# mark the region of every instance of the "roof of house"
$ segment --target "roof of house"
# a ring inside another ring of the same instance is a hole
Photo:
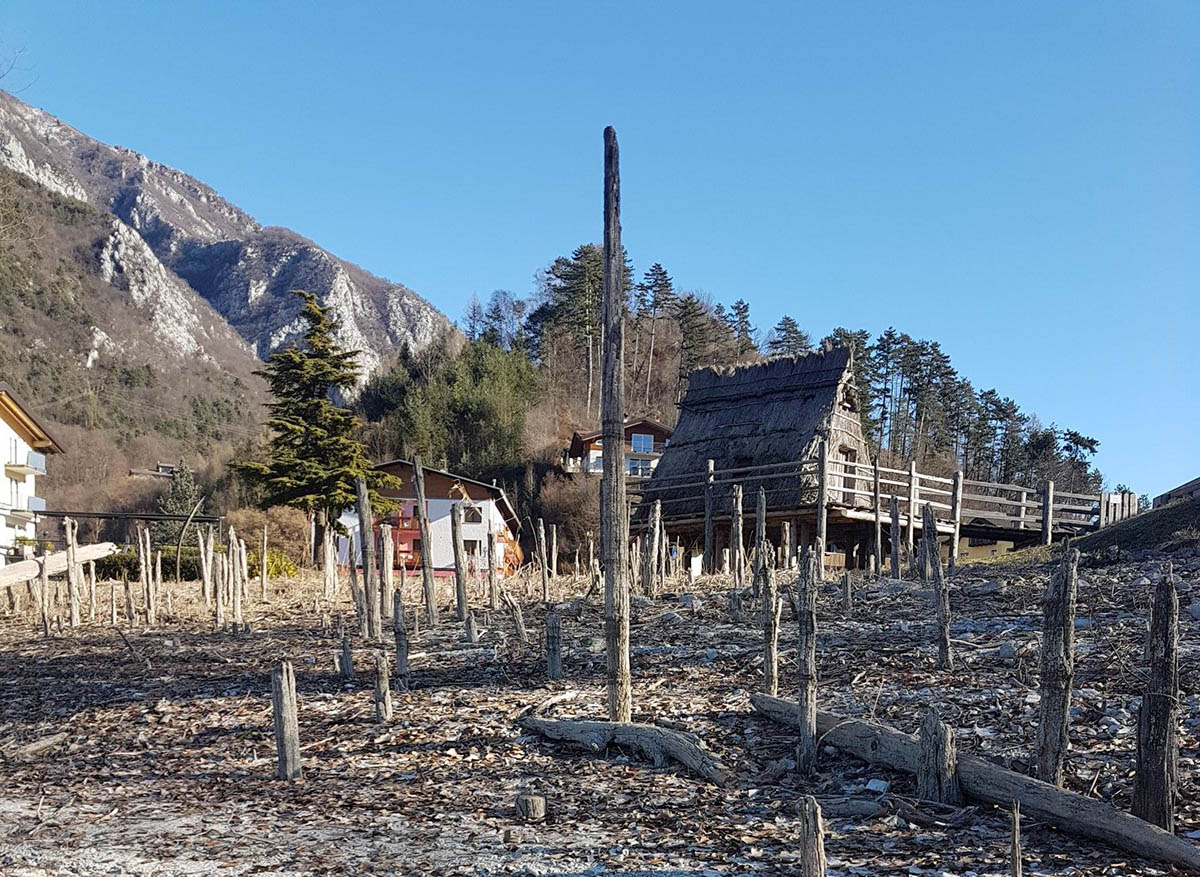
[[[697,489],[653,490],[654,486],[675,480],[680,485],[692,480],[681,476],[703,477],[710,458],[716,470],[731,469],[795,461],[814,456],[817,441],[830,430],[831,413],[839,403],[839,386],[853,382],[851,351],[845,347],[805,355],[777,357],[754,363],[701,369],[690,374],[687,391],[680,404],[680,418],[672,437],[647,484],[646,498],[664,498],[664,514],[680,514],[684,509],[670,506],[670,498],[690,494],[699,499]],[[772,477],[770,482],[746,480],[747,503],[759,484],[765,484],[771,494],[767,499],[771,506],[794,507],[814,501],[809,477]],[[732,489],[728,484],[715,490],[717,503],[728,502]]]
[[[0,382],[0,415],[8,415],[4,418],[16,429],[24,433],[30,446],[39,452],[62,453],[63,449],[44,427],[40,424],[27,407],[15,394],[12,387],[4,382]]]
[[[670,437],[674,434],[671,428],[654,419],[644,417],[640,418],[627,419],[623,425],[623,430],[643,424],[660,431]],[[602,438],[602,429],[586,432],[574,431],[572,443],[579,442],[586,443]]]
[[[514,534],[519,533],[521,529],[520,521],[514,507],[503,488],[493,483],[484,482],[444,470],[431,468],[423,465],[422,469],[424,473],[437,474],[453,480],[476,485],[487,489],[495,498],[501,508],[501,512]],[[396,459],[376,464],[373,468],[382,470],[388,467],[398,465],[413,468],[412,460]]]

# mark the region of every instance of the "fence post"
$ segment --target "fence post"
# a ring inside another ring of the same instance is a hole
[[[961,515],[963,484],[963,474],[962,470],[957,470],[954,475],[951,500],[951,522],[953,526],[949,548],[948,569],[951,574],[955,572],[958,558],[961,524]]]
[[[821,439],[818,446],[818,490],[816,516],[816,535],[814,549],[814,553],[817,559],[817,581],[824,581],[824,562],[827,534],[828,471],[828,448],[826,439]]]
[[[906,530],[906,543],[910,557],[914,557],[915,537],[915,520],[918,512],[919,490],[919,478],[915,460],[910,461],[909,474],[908,519]]]
[[[882,540],[880,468],[878,458],[873,462],[873,498],[874,520],[874,538],[875,542],[874,557],[874,575],[881,578],[883,562],[882,558],[883,546]]]
[[[900,566],[900,536],[899,513],[899,501],[896,495],[892,494],[890,500],[890,552],[891,574],[893,579],[903,578]]]
[[[1053,542],[1053,516],[1054,484],[1053,480],[1048,480],[1045,485],[1043,495],[1042,526],[1041,543],[1046,546]]]
[[[1178,758],[1179,686],[1178,637],[1178,598],[1171,563],[1166,562],[1162,577],[1156,586],[1149,612],[1148,676],[1138,714],[1136,768],[1131,808],[1134,815],[1169,832],[1174,831],[1174,812],[1179,793]]]
[[[1018,515],[1017,530],[1025,530],[1025,512],[1028,495],[1027,491],[1021,489],[1018,508]]]
[[[704,572],[710,575],[716,573],[715,561],[714,506],[714,460],[710,459],[707,462],[707,472],[704,497],[705,518],[704,523],[704,557],[703,564]]]
[[[298,728],[297,701],[294,672],[291,663],[287,661],[280,661],[272,672],[272,697],[275,735],[277,750],[277,777],[286,781],[300,778],[302,771],[301,767]]]

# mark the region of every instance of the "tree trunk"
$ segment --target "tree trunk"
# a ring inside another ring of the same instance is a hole
[[[631,721],[632,689],[630,662],[630,593],[627,569],[628,529],[625,512],[623,334],[624,289],[622,276],[624,261],[620,238],[619,150],[615,131],[609,126],[604,132],[604,244],[603,323],[606,329],[603,368],[603,386],[601,515],[606,637],[608,714],[611,721],[625,723]]]

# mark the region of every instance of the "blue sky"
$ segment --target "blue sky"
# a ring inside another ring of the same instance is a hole
[[[4,85],[96,138],[133,148],[197,176],[265,223],[286,225],[376,273],[407,284],[456,319],[470,296],[501,288],[527,294],[537,268],[600,234],[602,127],[612,123],[621,137],[625,241],[638,271],[660,260],[682,285],[727,303],[744,296],[762,329],[788,312],[817,337],[838,323],[877,332],[889,326],[941,341],[960,371],[981,388],[994,387],[1043,419],[1099,437],[1098,464],[1109,479],[1154,494],[1200,474],[1200,3],[964,4],[960,3],[674,4],[61,3],[8,0],[0,12],[0,45],[18,61]]]

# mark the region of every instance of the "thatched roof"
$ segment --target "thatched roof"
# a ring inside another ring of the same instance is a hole
[[[849,349],[839,348],[802,356],[774,358],[761,362],[730,367],[701,369],[691,374],[676,429],[647,486],[646,499],[664,498],[664,515],[676,517],[703,513],[702,493],[696,488],[674,488],[670,486],[703,479],[709,458],[719,470],[796,461],[815,457],[818,440],[836,432],[834,441],[845,443],[869,456],[854,414],[846,409],[854,405],[852,361]],[[795,508],[815,502],[813,479],[796,476],[745,481],[745,509],[751,514],[759,485],[768,487],[768,507]],[[728,512],[732,485],[726,484],[715,488],[719,516]],[[832,413],[839,406],[846,415],[831,427]]]

